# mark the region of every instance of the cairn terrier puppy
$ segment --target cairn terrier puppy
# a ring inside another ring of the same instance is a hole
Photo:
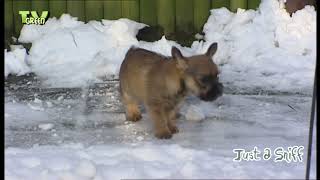
[[[217,43],[211,44],[206,53],[189,57],[184,57],[178,48],[172,47],[171,53],[172,57],[167,57],[154,52],[139,48],[131,47],[128,51],[120,68],[120,93],[122,102],[125,107],[127,120],[136,122],[142,118],[138,105],[143,103],[150,117],[154,121],[155,137],[162,139],[166,139],[171,138],[173,134],[179,131],[176,125],[176,121],[179,105],[188,94],[192,94],[198,96],[201,100],[208,101],[212,101],[223,94],[223,86],[218,79],[218,66],[213,62],[212,57],[217,50]]]

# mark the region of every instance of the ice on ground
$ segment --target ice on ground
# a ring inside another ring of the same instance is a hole
[[[211,43],[218,42],[218,50],[213,60],[221,66],[221,81],[229,87],[240,88],[255,88],[269,90],[311,93],[314,74],[316,54],[316,12],[313,6],[307,6],[303,9],[296,12],[290,17],[284,8],[283,2],[275,0],[263,0],[259,7],[256,11],[239,9],[235,14],[224,8],[210,10],[211,14],[204,26],[205,41],[195,41],[191,47],[184,47],[173,41],[169,41],[164,36],[161,40],[154,42],[148,42],[138,41],[135,36],[139,30],[147,25],[126,19],[112,20],[92,21],[85,23],[67,14],[62,15],[59,19],[51,18],[43,26],[33,25],[24,25],[18,41],[32,44],[27,60],[33,72],[42,77],[45,83],[53,87],[73,87],[86,86],[91,83],[98,82],[106,76],[118,74],[119,67],[129,47],[133,45],[151,50],[166,55],[170,55],[172,45],[179,47],[185,56],[192,55],[205,52]],[[10,62],[6,57],[5,63]],[[7,74],[12,72],[7,70]],[[26,73],[22,71],[18,74]]]
[[[44,111],[44,109],[42,105],[40,104],[36,104],[28,103],[28,105],[32,110],[39,111]]]
[[[26,60],[27,54],[25,49],[20,47],[16,47],[18,48],[13,48],[13,50],[8,52],[6,49],[4,50],[5,56],[5,76],[6,78],[9,74],[18,75],[18,76],[23,75],[30,72],[31,71],[29,66],[27,65]]]
[[[28,125],[31,123],[41,123],[46,122],[49,120],[49,116],[50,115],[45,112],[43,107],[39,107],[31,105],[28,103],[25,105],[18,103],[6,103],[5,106],[6,117],[5,122],[8,126],[12,125],[16,127],[19,125],[24,126]]]
[[[198,107],[194,105],[190,105],[192,106],[189,106],[187,111],[185,115],[186,120],[193,121],[200,121],[206,118],[205,117],[205,116],[201,108]]]
[[[48,101],[46,103],[48,108],[54,107],[53,106],[52,102]]]
[[[82,160],[76,168],[75,173],[83,177],[91,178],[95,177],[96,173],[96,168],[94,164],[90,161],[86,160]]]
[[[49,130],[53,128],[54,126],[54,124],[50,123],[46,123],[44,124],[39,124],[38,127],[42,130]]]
[[[39,98],[35,98],[33,102],[38,104],[42,104],[42,100],[38,99]]]
[[[166,141],[154,139],[151,122],[147,114],[143,114],[142,120],[135,123],[125,123],[124,118],[110,113],[103,113],[104,108],[95,103],[95,112],[84,115],[81,108],[77,109],[73,104],[81,104],[84,99],[65,100],[43,111],[34,111],[21,102],[12,103],[8,102],[5,107],[6,120],[5,138],[6,178],[29,179],[40,177],[44,179],[58,179],[64,177],[71,177],[77,179],[89,179],[94,177],[98,179],[149,178],[223,178],[227,179],[234,178],[283,178],[287,179],[304,177],[307,147],[308,123],[310,112],[311,97],[287,95],[266,96],[262,95],[230,95],[226,94],[213,102],[204,102],[194,99],[188,99],[182,109],[182,113],[186,112],[190,106],[198,106],[205,117],[202,121],[188,121],[182,116],[178,120],[179,133],[174,135],[172,139]],[[274,149],[281,146],[285,148],[295,145],[301,145],[305,147],[303,157],[304,161],[292,163],[267,161],[251,162],[242,161],[237,163],[232,160],[235,156],[232,150],[236,148],[243,148],[250,151],[255,145],[261,150],[268,147]],[[38,129],[38,124],[55,124],[54,129],[46,131]],[[65,109],[69,104],[73,105],[71,109]]]

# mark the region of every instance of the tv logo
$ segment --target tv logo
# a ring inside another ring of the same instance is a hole
[[[28,25],[30,24],[41,25],[45,24],[46,21],[48,16],[48,11],[42,11],[42,13],[40,17],[39,17],[37,12],[35,11],[19,11],[20,16],[21,14],[22,24],[26,24]]]

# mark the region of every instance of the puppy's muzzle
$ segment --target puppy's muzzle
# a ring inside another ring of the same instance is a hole
[[[217,99],[218,97],[222,96],[223,92],[223,87],[222,83],[217,82],[213,84],[209,90],[205,93],[201,93],[200,95],[200,99],[206,101],[213,101]]]

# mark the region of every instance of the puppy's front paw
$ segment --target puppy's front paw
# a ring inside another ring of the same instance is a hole
[[[169,129],[164,129],[166,130],[158,130],[155,134],[156,137],[160,139],[170,139],[172,136],[172,134]]]
[[[178,126],[169,126],[169,128],[172,134],[178,133],[179,131],[180,130],[176,127]]]
[[[136,122],[142,119],[142,115],[140,114],[133,114],[135,115],[127,116],[127,120],[129,121]]]

